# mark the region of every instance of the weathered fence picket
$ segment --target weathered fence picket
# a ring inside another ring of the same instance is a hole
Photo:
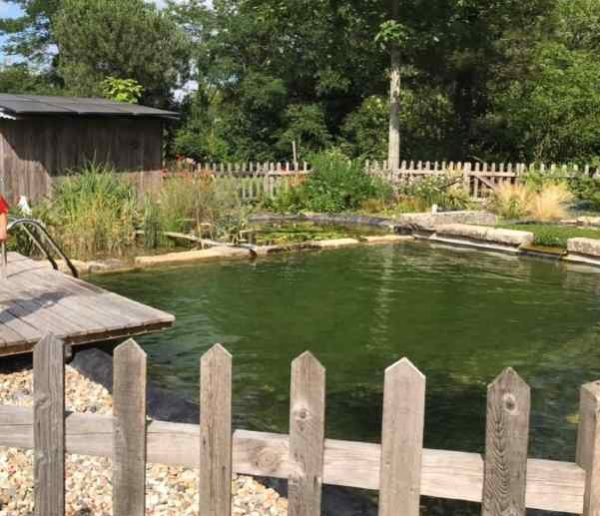
[[[404,358],[386,370],[385,377],[382,434],[379,516],[394,516],[398,514],[409,516],[418,516],[420,503],[425,400],[425,377],[408,359]]]
[[[34,492],[36,516],[63,516],[65,508],[65,423],[64,344],[52,335],[47,335],[35,346],[33,355],[34,363],[34,417],[33,432],[35,452],[34,457]]]
[[[529,432],[530,402],[530,388],[512,368],[508,368],[488,386],[487,405],[486,442],[484,481],[482,511],[482,516],[524,516],[526,505],[526,491],[527,457]]]
[[[582,386],[576,463],[527,458],[530,403],[529,387],[511,368],[504,371],[488,388],[485,461],[478,453],[423,449],[425,377],[405,358],[386,370],[383,403],[382,444],[353,442],[324,439],[325,369],[309,352],[299,356],[292,364],[289,435],[237,430],[232,434],[232,360],[228,352],[218,345],[209,350],[200,360],[200,425],[145,421],[146,356],[132,339],[114,350],[114,416],[64,413],[64,353],[62,344],[49,335],[34,350],[34,408],[0,406],[0,446],[35,448],[35,512],[41,516],[62,516],[64,512],[64,452],[110,457],[114,460],[113,482],[115,515],[143,515],[145,466],[147,462],[199,469],[200,513],[204,516],[231,516],[231,473],[283,478],[289,480],[289,512],[291,516],[319,516],[322,484],[332,484],[380,491],[380,516],[418,514],[421,495],[482,503],[483,515],[522,515],[530,508],[592,516],[600,513],[600,381]]]
[[[290,406],[290,456],[295,464],[288,479],[289,516],[321,516],[321,488],[323,473],[325,410],[325,369],[311,353],[306,352],[293,361],[291,375]]]
[[[200,411],[202,415],[200,421],[200,476],[199,480],[200,512],[201,516],[229,516],[231,512],[232,445],[231,411],[232,399],[231,389],[232,377],[232,357],[221,345],[215,345],[200,360]]]
[[[113,385],[114,445],[113,472],[113,510],[115,516],[144,516],[145,512],[146,450],[146,376],[147,372],[146,355],[135,341],[131,339],[117,347],[114,352]]]
[[[586,478],[583,516],[600,515],[600,380],[583,385],[580,392],[580,400],[579,423],[576,454],[576,461],[586,472]]]

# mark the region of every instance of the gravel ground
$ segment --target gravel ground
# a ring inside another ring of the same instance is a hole
[[[67,516],[108,516],[112,514],[112,468],[111,459],[78,455],[67,455],[66,466]],[[150,464],[147,468],[146,497],[146,514],[157,516],[185,516],[198,514],[198,473],[193,469]],[[0,516],[26,516],[33,512],[33,451],[0,447]],[[234,516],[287,516],[287,501],[276,492],[258,483],[249,477],[237,476],[232,481],[233,498],[232,511]],[[110,414],[112,410],[112,398],[106,389],[84,377],[71,367],[66,368],[66,404],[68,410],[85,413]],[[32,372],[29,370],[0,375],[0,404],[27,406],[32,406]]]

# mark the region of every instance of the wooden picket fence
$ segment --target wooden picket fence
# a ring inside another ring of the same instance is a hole
[[[568,178],[582,174],[598,178],[600,172],[597,168],[588,166],[546,164],[458,162],[402,161],[400,168],[392,170],[385,161],[366,161],[365,166],[368,173],[381,178],[398,188],[417,182],[423,178],[430,176],[453,175],[470,194],[473,199],[480,200],[489,196],[496,187],[504,183],[516,183],[527,171],[537,171],[541,173]],[[311,173],[311,167],[307,162],[297,163],[284,162],[280,163],[267,162],[263,163],[200,163],[191,165],[191,171],[209,173],[220,179],[235,180],[242,198],[246,201],[255,202],[276,197],[282,190],[286,190],[305,179]]]
[[[247,163],[194,163],[187,167],[183,167],[186,172],[211,174],[219,181],[227,181],[232,183],[238,188],[241,199],[246,202],[258,202],[268,199],[274,199],[282,192],[298,184],[310,174],[311,170],[307,162],[283,163],[264,162],[266,163],[249,162]],[[167,178],[177,176],[177,172],[165,174]]]
[[[304,353],[292,362],[289,435],[237,430],[232,433],[232,357],[218,344],[200,358],[200,423],[195,425],[146,420],[146,355],[132,339],[121,345],[114,352],[113,416],[65,413],[64,345],[52,336],[46,336],[34,348],[34,408],[0,406],[0,446],[34,449],[34,479],[35,513],[39,516],[62,516],[65,510],[65,452],[109,457],[113,460],[113,510],[115,516],[143,516],[145,512],[145,462],[199,468],[199,513],[203,516],[231,516],[231,477],[235,473],[288,479],[289,516],[320,516],[322,483],[379,490],[379,516],[418,516],[421,495],[482,503],[483,516],[524,515],[527,507],[590,516],[600,514],[600,381],[587,384],[581,388],[579,429],[575,463],[528,458],[530,389],[514,370],[507,368],[487,388],[486,450],[483,458],[480,454],[423,448],[426,378],[404,357],[385,371],[381,444],[325,439],[325,369],[311,353]]]

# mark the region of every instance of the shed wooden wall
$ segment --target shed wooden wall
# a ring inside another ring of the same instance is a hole
[[[13,202],[22,195],[35,200],[49,193],[52,182],[69,171],[80,167],[87,161],[109,163],[132,179],[143,191],[155,190],[160,186],[162,164],[162,120],[148,118],[140,119],[65,117],[39,117],[20,120],[0,120],[0,174],[5,176],[6,190]]]

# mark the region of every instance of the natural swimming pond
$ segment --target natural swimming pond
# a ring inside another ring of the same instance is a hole
[[[199,356],[214,343],[222,342],[234,356],[234,412],[237,427],[287,432],[290,361],[309,348],[327,368],[327,437],[379,441],[384,369],[402,356],[408,356],[427,377],[426,447],[482,452],[484,442],[486,386],[505,366],[513,366],[532,387],[532,409],[530,455],[547,458],[574,460],[578,392],[580,384],[600,377],[600,273],[591,269],[567,267],[552,262],[454,249],[434,248],[424,243],[408,242],[393,246],[363,246],[319,253],[290,254],[253,262],[218,263],[95,278],[97,284],[177,315],[176,327],[166,333],[138,338],[148,354],[151,380],[197,400]]]

